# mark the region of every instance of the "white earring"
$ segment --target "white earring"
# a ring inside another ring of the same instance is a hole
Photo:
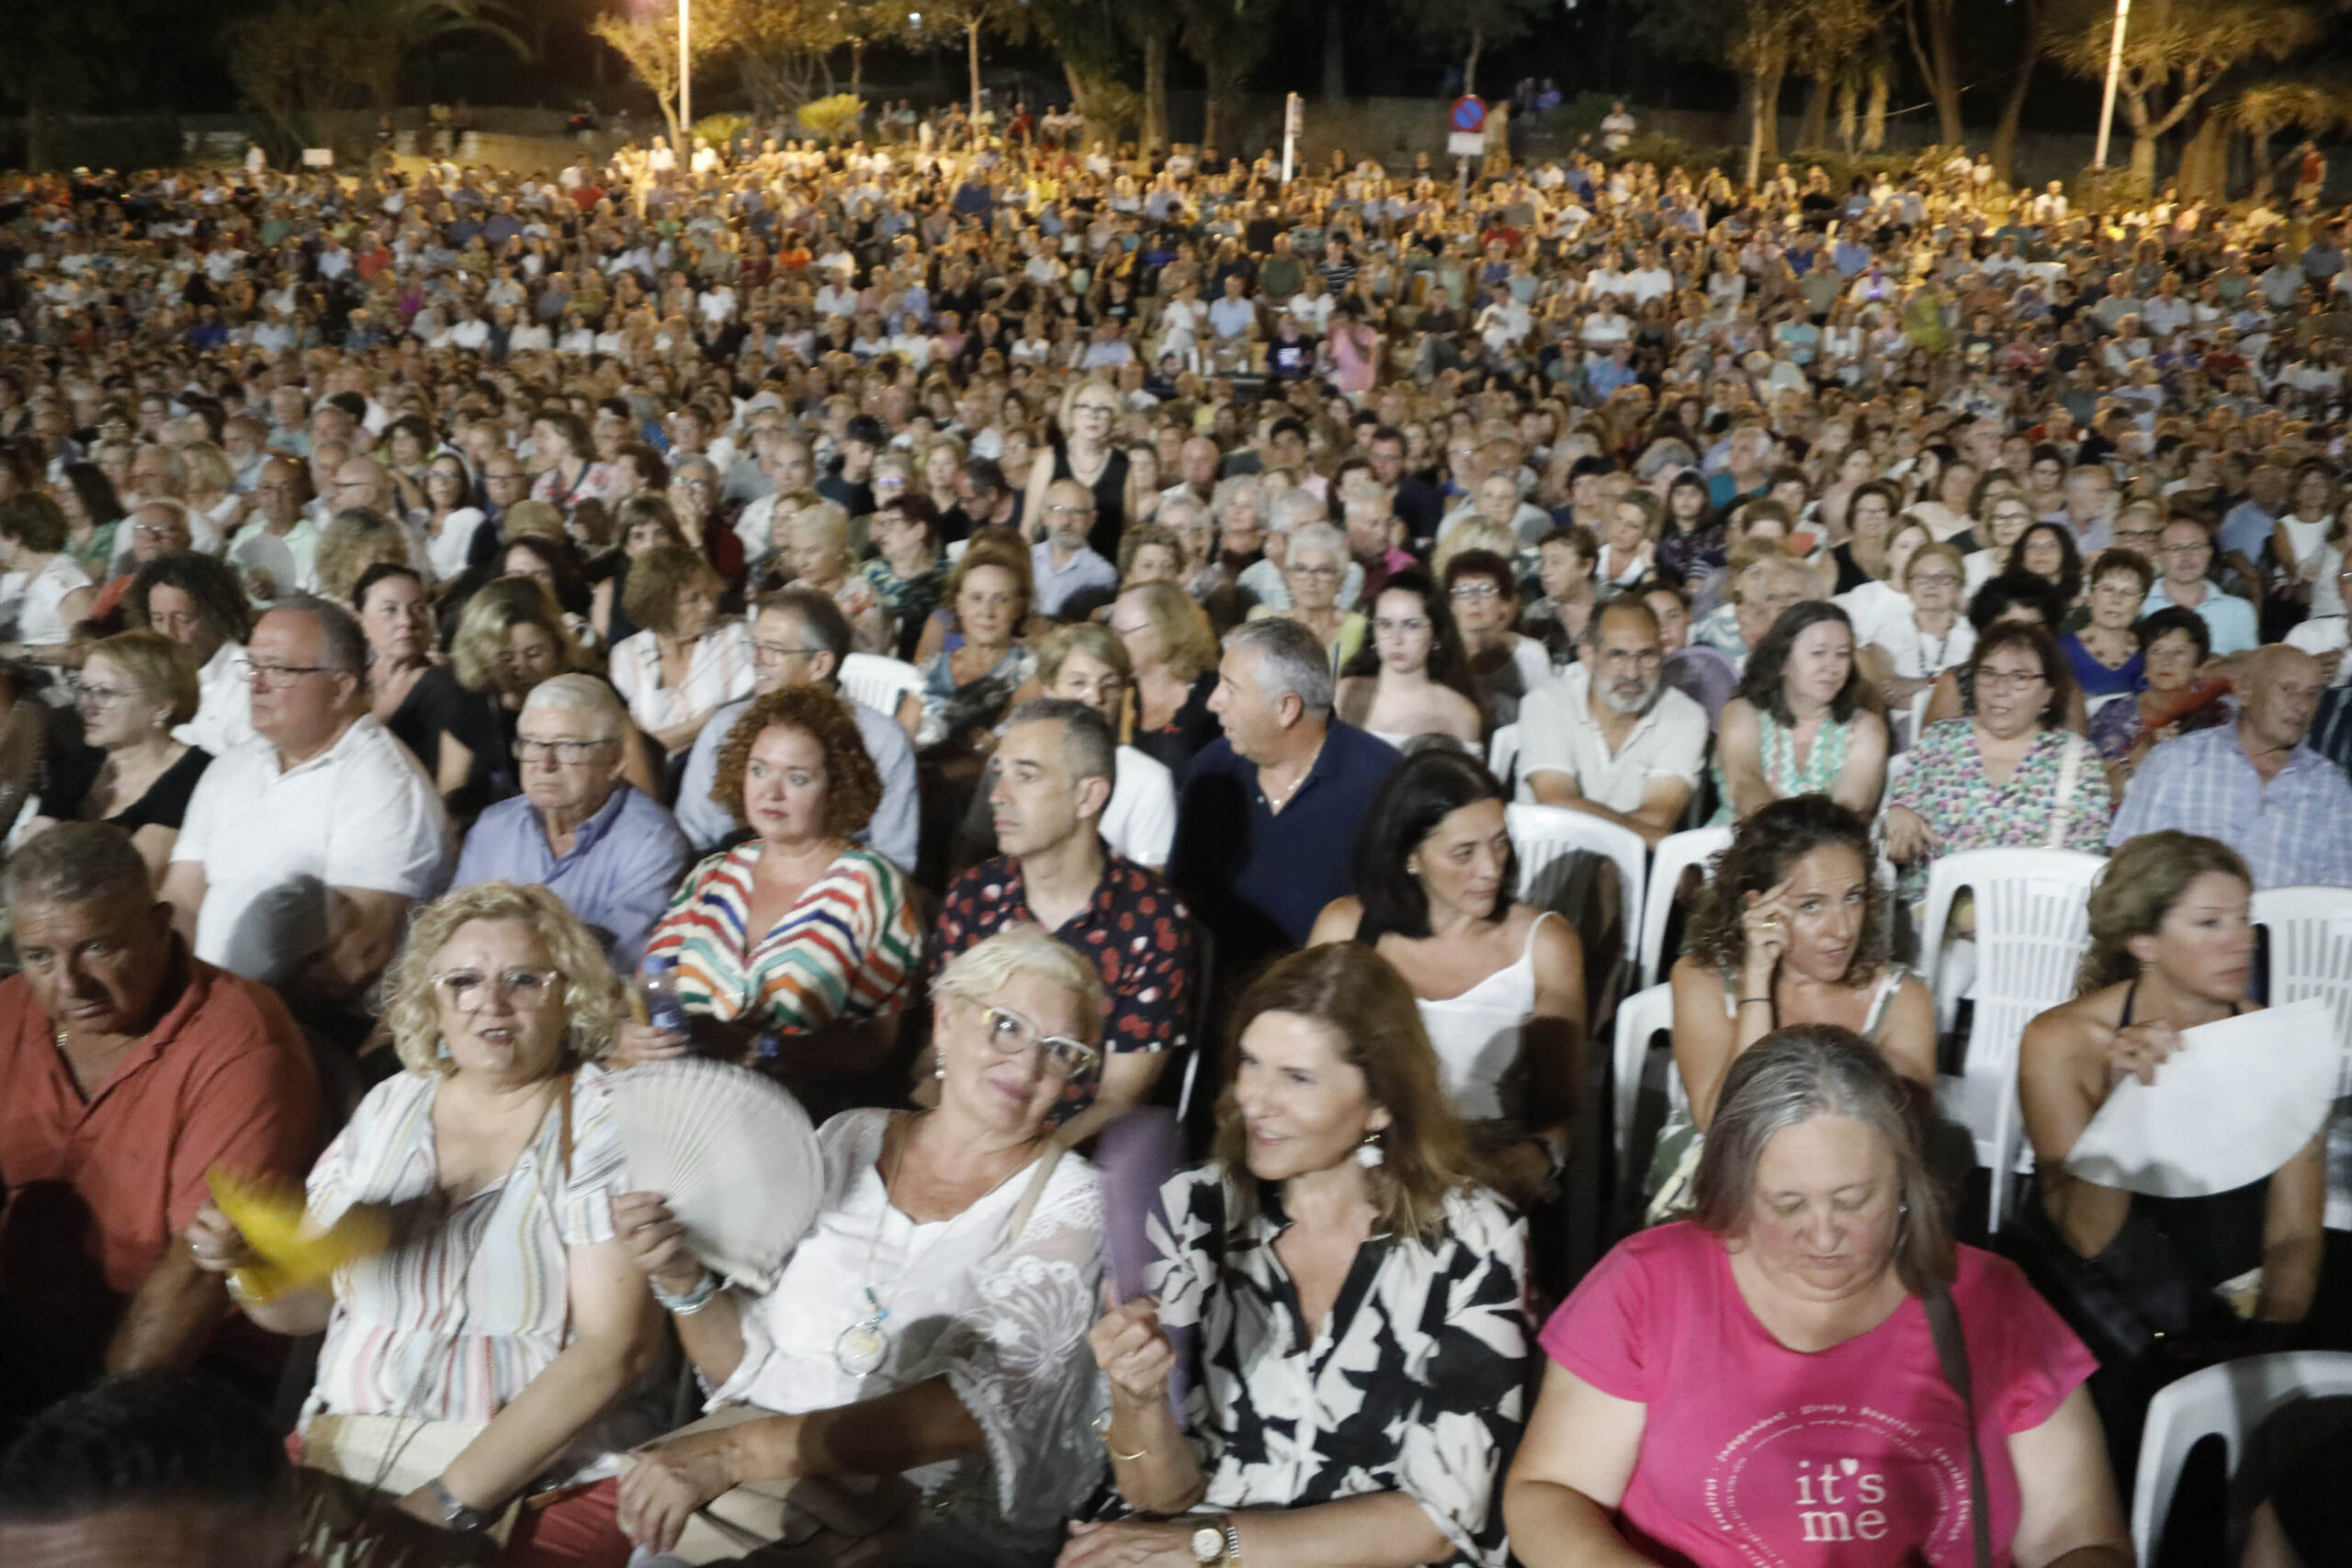
[[[1378,1141],[1379,1134],[1375,1132],[1366,1134],[1354,1151],[1354,1156],[1358,1163],[1367,1169],[1377,1168],[1385,1163],[1385,1152]]]
[[[935,1063],[933,1076],[935,1079],[944,1079],[945,1074],[944,1060]]]

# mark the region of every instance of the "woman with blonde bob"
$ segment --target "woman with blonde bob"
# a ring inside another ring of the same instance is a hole
[[[1232,1077],[1219,1103],[1213,1161],[1168,1183],[1150,1295],[1110,1309],[1091,1337],[1112,1394],[1103,1437],[1122,1504],[1138,1517],[1075,1526],[1060,1568],[1193,1562],[1343,1563],[1375,1568],[1441,1562],[1499,1568],[1508,1554],[1494,1485],[1521,1418],[1527,1343],[1523,1224],[1478,1180],[1408,985],[1392,965],[1363,945],[1336,942],[1283,957],[1248,988],[1235,1015]],[[1194,1328],[1198,1367],[1182,1427],[1168,1404],[1171,1327]]]
[[[1181,777],[1193,756],[1220,734],[1221,725],[1207,705],[1217,680],[1219,648],[1207,615],[1189,594],[1176,583],[1153,581],[1125,588],[1111,606],[1107,625],[1126,648],[1134,672],[1136,708],[1133,734],[1135,746]]]
[[[387,562],[414,569],[407,534],[399,524],[379,513],[364,508],[352,508],[337,513],[320,534],[313,559],[318,593],[358,613],[354,595],[360,577],[372,566]]]
[[[369,1092],[307,1180],[309,1222],[323,1228],[365,1207],[390,1223],[390,1245],[338,1270],[330,1283],[263,1298],[231,1281],[246,1317],[272,1333],[326,1336],[298,1429],[304,1462],[370,1482],[392,1474],[400,1510],[442,1529],[479,1533],[528,1494],[574,1485],[636,1438],[598,1424],[650,1364],[659,1324],[614,1226],[626,1168],[602,1062],[612,1043],[620,998],[597,941],[546,888],[490,882],[449,894],[419,914],[390,976],[386,1020],[403,1071]],[[516,1517],[502,1560],[510,1563],[622,1563],[628,1546],[614,1526],[615,1483],[606,1479]],[[198,1267],[224,1274],[255,1260],[239,1230],[209,1202],[187,1234]],[[401,1421],[393,1461],[369,1450],[372,1416]]]
[[[1928,1161],[1917,1099],[1878,1050],[1846,1028],[1807,1023],[1773,1032],[1733,1063],[1698,1170],[1693,1217],[1637,1234],[1614,1248],[1553,1316],[1541,1339],[1552,1359],[1503,1496],[1514,1554],[1530,1568],[1662,1561],[1713,1568],[1768,1562],[1967,1562],[1974,1537],[1979,1561],[2031,1568],[2128,1568],[2133,1560],[2085,1382],[2094,1359],[2010,1262],[1953,1242]],[[1849,1559],[1823,1541],[1869,1542]]]
[[[620,1523],[646,1549],[669,1551],[695,1509],[745,1481],[901,1475],[931,1501],[926,1532],[893,1562],[989,1565],[1047,1561],[1102,1477],[1102,1450],[1087,1425],[1098,1397],[1085,1336],[1098,1302],[1102,1213],[1099,1177],[1084,1159],[1058,1152],[1047,1118],[1069,1080],[1098,1071],[1102,987],[1092,964],[1033,924],[999,931],[946,964],[935,980],[938,1104],[924,1112],[847,1110],[819,1129],[825,1179],[818,1217],[765,1296],[721,1284],[683,1246],[683,1230],[655,1193],[629,1193],[616,1209],[617,1225],[709,1391],[709,1408],[747,1405],[776,1413],[721,1430],[679,1434],[650,1450],[621,1483]]]
[[[194,789],[212,758],[208,751],[175,739],[174,730],[195,716],[201,698],[193,657],[187,648],[153,630],[120,633],[90,645],[74,700],[83,719],[87,750],[50,759],[38,827],[57,820],[107,820],[129,833],[160,886]]]

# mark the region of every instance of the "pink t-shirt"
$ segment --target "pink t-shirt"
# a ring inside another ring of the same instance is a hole
[[[1647,1406],[1646,1423],[1618,1522],[1631,1542],[1666,1563],[1725,1568],[1883,1568],[1915,1551],[1935,1568],[1971,1568],[1973,1549],[1967,1512],[1968,1452],[1962,1404],[1943,1379],[1922,1304],[1910,1298],[1875,1329],[1811,1355],[1781,1347],[1747,1308],[1720,1239],[1685,1222],[1642,1232],[1613,1248],[1551,1319],[1540,1341],[1555,1360],[1601,1392]],[[1953,1292],[1968,1340],[1997,1565],[2007,1565],[2020,1500],[2005,1436],[2040,1427],[2095,1367],[2095,1359],[2008,1261],[1963,1246]]]

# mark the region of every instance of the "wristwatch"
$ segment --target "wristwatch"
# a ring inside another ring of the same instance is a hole
[[[1208,1568],[1222,1562],[1226,1554],[1226,1533],[1220,1524],[1206,1524],[1195,1529],[1190,1537],[1190,1550],[1194,1562],[1203,1568]]]
[[[443,1525],[449,1529],[464,1533],[477,1533],[486,1529],[494,1522],[494,1514],[461,1502],[447,1486],[440,1477],[435,1477],[426,1483],[426,1489],[441,1514]]]

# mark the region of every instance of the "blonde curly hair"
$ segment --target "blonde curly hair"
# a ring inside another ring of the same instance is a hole
[[[525,923],[539,935],[561,980],[567,1023],[562,1056],[565,1066],[602,1060],[611,1050],[623,1009],[617,982],[598,942],[582,921],[545,887],[489,881],[450,892],[422,910],[413,922],[401,953],[387,977],[385,1020],[402,1067],[420,1076],[447,1076],[457,1069],[444,1052],[439,1004],[434,989],[435,966],[440,953],[460,928],[473,921]]]

